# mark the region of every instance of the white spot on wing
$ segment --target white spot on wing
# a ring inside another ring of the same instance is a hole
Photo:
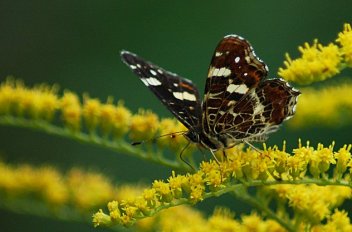
[[[180,92],[173,92],[174,97],[180,100],[183,100],[183,94]]]
[[[183,98],[186,100],[192,101],[196,101],[196,96],[193,94],[187,93],[189,92],[184,92],[183,94]]]
[[[154,86],[158,86],[162,84],[159,80],[153,77],[148,77],[150,78],[141,78],[141,79],[146,86],[151,86],[149,85]]]
[[[216,52],[215,55],[217,57],[221,56],[222,54],[222,52]]]
[[[231,74],[231,70],[224,67],[219,69],[215,68],[216,69],[212,70],[212,72],[211,76],[222,76],[226,77],[230,75]]]
[[[145,80],[147,79],[141,78],[142,82],[147,86],[149,86],[149,83]]]
[[[259,104],[258,104],[255,106],[253,114],[255,115],[263,112],[264,111],[264,107],[261,103]]]
[[[155,76],[157,73],[152,69],[150,69],[150,73]]]
[[[136,69],[137,67],[134,65],[130,65],[131,70],[132,69]]]
[[[227,77],[228,76],[231,74],[231,70],[226,68],[222,68],[224,69],[223,76]]]
[[[235,59],[235,63],[238,63],[240,61],[240,57],[237,56]]]
[[[193,94],[191,94],[187,92],[173,92],[174,97],[180,100],[183,100],[196,101],[196,96]]]
[[[249,89],[248,88],[245,84],[238,85],[232,84],[231,84],[227,87],[226,91],[227,89],[227,92],[231,93],[235,92],[238,93],[243,94],[247,93]]]

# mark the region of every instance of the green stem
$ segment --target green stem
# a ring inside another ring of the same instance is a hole
[[[0,125],[4,125],[27,128],[48,133],[54,135],[76,140],[80,142],[92,144],[96,146],[106,148],[118,152],[124,153],[134,157],[140,158],[149,161],[156,163],[161,164],[175,170],[191,171],[188,167],[175,160],[166,159],[163,155],[146,152],[141,149],[135,147],[130,144],[122,139],[116,140],[114,141],[102,138],[95,134],[88,134],[81,132],[75,132],[68,129],[59,127],[48,122],[43,120],[36,120],[17,117],[9,116],[0,116]]]

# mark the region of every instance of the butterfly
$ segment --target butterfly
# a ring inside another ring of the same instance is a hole
[[[291,87],[284,79],[266,79],[268,72],[268,68],[262,60],[258,58],[249,42],[240,36],[234,35],[227,35],[219,42],[212,57],[206,81],[203,101],[201,99],[198,88],[189,80],[155,65],[128,51],[121,51],[122,60],[159,99],[169,110],[188,130],[184,135],[189,141],[200,145],[208,149],[212,152],[217,150],[230,148],[240,143],[261,142],[265,141],[270,133],[276,131],[281,123],[294,115],[298,97],[301,92]]]

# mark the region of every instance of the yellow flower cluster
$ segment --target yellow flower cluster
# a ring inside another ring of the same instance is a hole
[[[352,197],[352,195],[350,187],[338,186],[318,186],[313,184],[309,185],[280,185],[268,187],[277,195],[281,202],[286,201],[289,206],[292,207],[295,213],[302,216],[302,220],[306,223],[314,224],[318,224],[325,219],[331,215],[331,210],[340,205],[344,200]]]
[[[173,174],[169,179],[167,184],[160,181],[155,182],[152,189],[142,191],[142,186],[124,186],[114,187],[106,177],[96,173],[86,172],[75,168],[64,175],[52,167],[42,167],[36,168],[29,165],[10,165],[0,162],[0,171],[2,177],[0,181],[0,190],[5,202],[8,197],[26,199],[30,201],[33,196],[41,200],[50,208],[63,206],[66,210],[75,209],[82,213],[86,213],[100,206],[109,199],[113,198],[120,199],[109,203],[110,216],[100,211],[94,215],[94,224],[113,225],[117,222],[110,219],[115,218],[125,225],[131,225],[130,216],[135,215],[142,209],[143,214],[153,216],[150,210],[158,191],[163,194],[160,198],[171,205],[175,200],[170,198],[170,189],[174,195],[179,195],[179,204],[185,203],[181,197],[184,187],[183,183],[187,177]],[[249,215],[242,215],[240,220],[235,220],[232,213],[228,209],[219,208],[208,218],[203,217],[198,211],[183,205],[164,210],[153,217],[143,218],[137,221],[136,228],[140,231],[149,231],[153,229],[160,231],[239,231],[287,231],[277,221],[264,219],[253,213]],[[316,219],[316,225],[312,225],[312,231],[336,231],[345,229],[340,231],[350,231],[352,226],[346,212],[336,210],[332,212],[333,208],[341,203],[346,198],[351,197],[350,188],[334,186],[321,187],[313,185],[278,185],[267,188],[284,201],[285,201],[298,213],[307,218],[302,221],[302,231],[306,223],[311,223],[310,219]],[[324,225],[318,223],[322,217],[327,218],[328,222]],[[149,203],[144,200],[135,201],[142,195]],[[121,215],[120,207],[126,211],[126,215]],[[198,177],[193,177],[195,182]],[[136,207],[130,207],[133,203]],[[194,184],[199,185],[199,181]]]
[[[75,168],[71,170],[65,175],[64,175],[54,168],[47,166],[39,168],[24,164],[15,166],[0,162],[0,171],[1,175],[0,182],[0,191],[4,197],[19,198],[23,199],[28,198],[29,202],[33,196],[50,206],[60,207],[61,206],[69,205],[80,211],[86,211],[95,209],[110,199],[114,198],[117,190],[112,185],[108,178],[97,173],[89,172],[85,172],[79,169]]]
[[[338,38],[335,40],[340,44],[341,48],[341,52],[343,56],[344,60],[349,67],[352,67],[352,32],[351,25],[346,23],[344,26],[344,30],[338,34]]]
[[[213,231],[242,231],[247,232],[254,231],[269,232],[273,231],[278,232],[286,232],[287,230],[275,221],[270,219],[264,219],[254,212],[248,215],[241,215],[240,219],[234,219],[234,215],[228,209],[220,208],[215,209],[214,213],[207,218],[203,216],[197,211],[185,206],[178,206],[176,207],[165,210],[155,217],[151,218],[147,218],[139,221],[136,225],[137,231],[151,231],[152,228],[156,231],[190,232]],[[311,226],[311,231],[316,232],[323,232],[352,231],[352,225],[346,212],[335,210],[334,213],[329,216],[326,224],[315,225]],[[307,224],[301,223],[296,231],[307,231]]]
[[[299,128],[304,126],[313,125],[321,126],[323,125],[336,127],[337,126],[341,126],[345,124],[350,123],[352,118],[352,85],[349,83],[344,83],[344,84],[329,86],[318,90],[313,88],[308,88],[300,89],[303,93],[300,97],[297,106],[296,114],[287,124],[295,128]]]
[[[311,46],[306,42],[304,46],[300,46],[299,49],[302,57],[292,60],[290,56],[286,53],[286,61],[284,62],[285,68],[279,68],[278,75],[288,81],[295,82],[299,84],[309,84],[313,82],[322,81],[336,75],[347,65],[351,66],[352,62],[352,33],[350,24],[345,24],[343,32],[339,33],[338,37],[336,40],[340,46],[336,44],[331,43],[324,47],[316,38]]]
[[[319,145],[316,149],[312,147],[307,143],[306,147],[299,144],[298,148],[293,150],[294,156],[285,152],[285,147],[281,150],[276,147],[265,149],[262,153],[248,149],[245,151],[240,147],[236,147],[227,151],[227,155],[225,160],[219,164],[213,161],[206,162],[202,162],[200,170],[193,174],[176,175],[174,171],[167,181],[155,181],[152,187],[145,190],[143,194],[133,199],[118,201],[113,201],[108,204],[109,214],[107,215],[100,211],[94,216],[94,221],[95,225],[108,224],[120,224],[126,226],[133,224],[139,219],[154,215],[159,211],[176,205],[189,203],[193,204],[203,200],[206,198],[223,194],[234,190],[238,184],[246,183],[246,186],[255,186],[260,183],[272,184],[277,182],[274,180],[279,179],[281,184],[288,183],[305,184],[304,180],[314,177],[317,180],[325,180],[321,184],[327,184],[334,180],[338,181],[341,186],[351,186],[352,161],[350,152],[351,146],[345,146],[335,153],[333,150],[333,145],[326,147]],[[351,193],[348,194],[339,192],[334,194],[332,192],[329,197],[334,197],[336,202],[340,202],[346,198],[351,197]],[[331,191],[336,191],[331,188],[326,190],[326,196]],[[332,169],[334,172],[333,177],[329,176]],[[296,193],[299,194],[305,194],[304,190]],[[336,204],[331,203],[330,206],[335,206]],[[290,186],[294,189],[297,186]],[[308,207],[307,210],[314,210]],[[333,198],[329,201],[333,203]],[[109,215],[110,220],[106,219]],[[289,196],[282,195],[286,198]]]
[[[51,87],[43,85],[36,86],[32,89],[26,88],[22,82],[9,79],[0,86],[0,114],[4,114],[13,113],[19,116],[27,116],[36,119],[40,119],[51,120],[59,106],[59,100],[56,94],[58,89],[56,85]]]
[[[207,218],[202,215],[197,211],[187,206],[178,206],[166,210],[162,212],[155,217],[141,220],[136,225],[137,231],[150,231],[152,224],[155,231],[191,232],[212,231],[264,231],[271,231],[282,232],[287,231],[274,220],[265,220],[256,214],[254,213],[247,215],[241,215],[241,219],[237,220],[234,219],[234,214],[225,208],[216,208],[212,215]]]
[[[109,98],[105,104],[97,99],[91,98],[87,95],[83,95],[83,103],[75,93],[68,91],[64,91],[63,96],[58,95],[58,86],[51,87],[43,85],[32,88],[27,87],[21,82],[13,79],[9,79],[0,85],[0,117],[7,116],[24,119],[48,122],[52,124],[55,118],[61,120],[62,124],[73,132],[81,132],[86,133],[85,130],[92,135],[99,136],[105,139],[119,139],[129,132],[129,137],[134,141],[150,139],[159,135],[171,134],[170,136],[160,139],[160,145],[165,146],[171,144],[171,149],[181,149],[186,143],[184,136],[175,136],[187,130],[182,124],[175,120],[165,119],[159,120],[158,116],[149,111],[140,110],[138,114],[132,115],[130,111],[120,101],[115,106]]]

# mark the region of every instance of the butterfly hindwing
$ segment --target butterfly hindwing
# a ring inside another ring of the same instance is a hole
[[[231,111],[240,111],[234,116],[228,113],[221,117],[216,126],[216,130],[221,130],[221,133],[226,134],[231,137],[238,140],[247,138],[247,141],[264,141],[269,133],[271,133],[277,130],[279,125],[284,121],[292,117],[295,111],[295,106],[297,102],[297,96],[301,93],[291,87],[290,87],[286,81],[279,79],[271,79],[260,82],[257,88],[250,91],[242,100],[237,103]]]
[[[135,54],[126,51],[122,51],[121,54],[122,59],[142,81],[178,119],[181,122],[189,129],[193,129],[199,125],[201,117],[201,104],[198,90],[194,84],[189,80],[178,75],[165,70],[143,59]]]

